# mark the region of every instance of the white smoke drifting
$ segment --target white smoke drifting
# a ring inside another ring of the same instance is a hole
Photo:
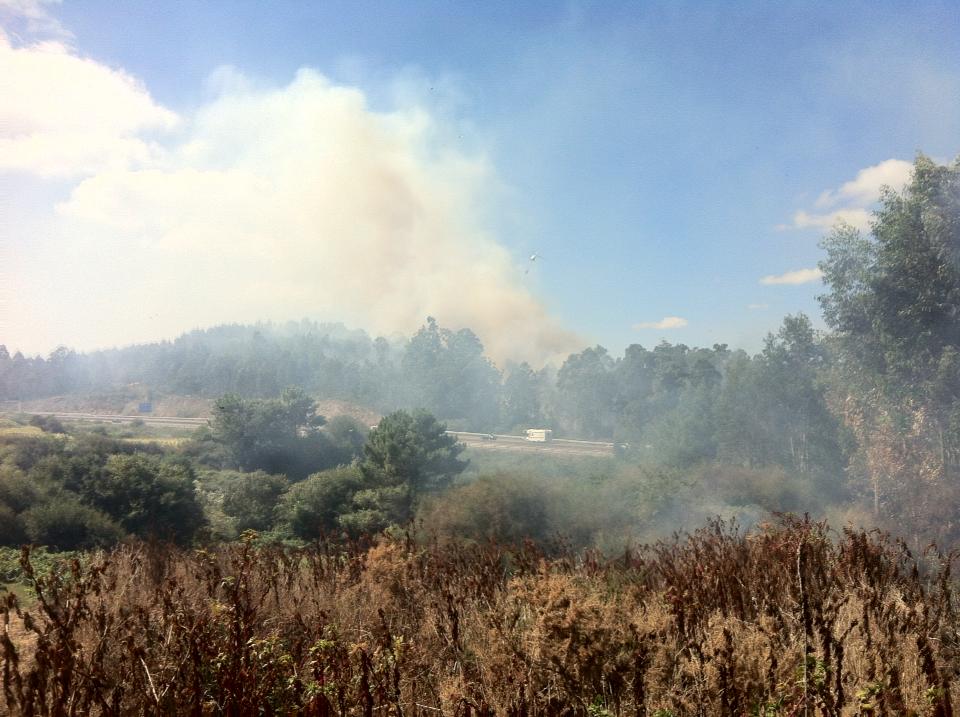
[[[54,54],[61,72],[53,74],[35,69],[51,58],[21,57],[0,67],[32,75],[16,79],[41,121],[28,133],[0,133],[0,172],[83,177],[71,185],[48,235],[34,240],[13,236],[20,260],[15,295],[23,310],[8,318],[12,337],[89,347],[144,341],[218,323],[315,317],[341,320],[377,333],[412,332],[431,314],[444,326],[473,328],[496,360],[513,359],[541,362],[578,348],[582,343],[547,314],[543,305],[523,285],[511,254],[484,231],[480,217],[497,183],[485,158],[458,151],[428,112],[414,104],[386,112],[372,112],[362,91],[334,84],[315,70],[303,69],[287,87],[258,89],[232,71],[217,72],[218,96],[192,114],[178,116],[151,101],[145,89],[123,74],[74,55],[60,44],[11,49],[8,42],[3,53]],[[98,78],[96,103],[75,98],[76,107],[62,107],[63,127],[41,102],[70,78],[70,71]],[[88,130],[90,121],[112,108],[125,113],[113,126],[116,143]],[[0,113],[10,113],[9,100],[0,95]],[[83,138],[98,145],[96,154],[85,151]],[[56,149],[31,154],[31,146]],[[154,132],[148,143],[140,133]]]

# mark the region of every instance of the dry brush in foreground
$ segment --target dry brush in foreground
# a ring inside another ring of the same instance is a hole
[[[23,557],[37,600],[29,611],[6,594],[1,634],[3,699],[8,713],[30,715],[222,714],[227,715],[654,715],[950,715],[960,692],[957,629],[948,559],[926,555],[921,566],[905,547],[880,535],[853,531],[834,536],[819,522],[787,520],[745,535],[718,522],[691,536],[632,551],[614,559],[526,547],[423,545],[412,540],[383,538],[372,544],[325,543],[302,549],[257,544],[251,536],[237,544],[195,552],[126,545],[47,579],[31,572],[28,551]]]

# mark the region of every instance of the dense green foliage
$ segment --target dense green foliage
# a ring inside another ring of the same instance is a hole
[[[307,540],[317,539],[325,535],[333,535],[345,532],[354,532],[354,525],[362,531],[363,525],[370,516],[355,504],[354,498],[363,489],[363,480],[358,470],[351,466],[318,473],[295,485],[284,496],[278,513],[292,535]]]
[[[222,509],[224,513],[234,519],[237,531],[253,530],[262,531],[269,530],[274,524],[276,506],[289,487],[289,482],[284,475],[271,475],[259,470],[251,473],[236,473],[224,482]]]
[[[328,434],[312,400],[291,389],[278,400],[247,400],[229,395],[218,401],[212,430],[200,430],[194,440],[172,448],[127,441],[87,432],[54,437],[38,434],[0,436],[0,545],[16,545],[28,541],[64,550],[106,546],[128,535],[186,544],[199,538],[232,539],[250,528],[308,540],[335,533],[357,536],[411,521],[423,497],[443,489],[467,464],[457,457],[465,449],[430,414],[397,412],[388,416],[364,439],[365,431],[352,419],[332,421],[333,432]],[[262,467],[285,468],[285,473],[268,473]],[[314,472],[303,480],[307,468]]]
[[[385,417],[368,437],[359,466],[367,490],[364,499],[369,508],[381,514],[385,523],[404,523],[412,516],[413,510],[422,495],[444,489],[456,475],[463,471],[467,464],[458,458],[464,448],[454,437],[445,433],[446,427],[425,411],[412,414],[399,411]]]
[[[0,510],[7,519],[0,531],[0,544],[15,545],[26,540],[61,549],[77,549],[111,545],[126,534],[184,543],[191,541],[206,521],[195,493],[195,474],[192,465],[182,457],[161,454],[156,450],[93,434],[83,434],[76,437],[14,436],[0,440]]]
[[[246,400],[234,394],[224,395],[215,402],[211,424],[211,439],[224,448],[228,462],[241,471],[261,470],[271,473],[283,473],[295,478],[301,478],[319,467],[317,463],[328,447],[328,443],[318,429],[325,423],[325,418],[316,415],[314,402],[300,389],[285,389],[279,399]]]

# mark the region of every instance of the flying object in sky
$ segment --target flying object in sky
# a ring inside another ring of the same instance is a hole
[[[530,254],[529,261],[531,264],[539,259],[542,259],[542,256],[537,253]],[[529,273],[530,267],[528,266],[524,272],[525,275]]]

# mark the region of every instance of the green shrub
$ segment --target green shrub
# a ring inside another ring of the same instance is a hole
[[[37,503],[41,497],[41,492],[35,482],[10,462],[0,463],[0,506],[5,506],[15,513],[19,513]]]
[[[52,552],[43,546],[31,548],[30,553],[30,562],[34,571],[38,576],[46,578],[55,571],[60,571],[64,570],[68,562],[74,559],[79,559],[83,565],[90,555],[73,551]],[[28,580],[21,564],[21,548],[0,547],[0,583],[16,583],[28,584]]]
[[[46,433],[64,434],[67,432],[64,426],[55,416],[49,415],[47,416],[35,415],[29,420],[29,425],[39,428]]]
[[[126,530],[142,537],[155,537],[183,544],[190,542],[199,528],[204,525],[204,515],[194,490],[195,474],[189,464],[183,461],[163,461],[156,457],[138,453],[133,455],[111,455],[107,460],[105,473],[99,480],[83,485],[81,494],[85,501],[102,510]]]
[[[260,531],[268,530],[273,526],[275,510],[280,499],[289,486],[289,481],[283,475],[271,475],[261,471],[250,473],[241,473],[231,472],[225,482],[222,507],[225,514],[235,519],[237,530],[241,532],[248,529]]]
[[[453,489],[429,502],[419,513],[425,528],[443,539],[465,539],[474,541],[493,540],[503,543],[519,543],[525,539],[544,540],[551,536],[550,508],[554,497],[553,492],[543,483],[514,475],[498,474],[479,478],[470,484]]]
[[[0,503],[0,545],[9,546],[16,546],[26,542],[26,532],[22,519],[13,509],[6,505]]]
[[[122,529],[105,514],[99,510],[83,504],[67,493],[30,508],[21,515],[29,541],[58,550],[86,549],[109,546],[124,537]]]
[[[348,516],[356,511],[355,498],[362,487],[362,478],[356,467],[340,467],[311,475],[305,480],[292,486],[283,498],[277,510],[280,518],[294,536],[308,540],[345,529],[349,532],[364,532],[367,520],[361,521],[358,515]]]

